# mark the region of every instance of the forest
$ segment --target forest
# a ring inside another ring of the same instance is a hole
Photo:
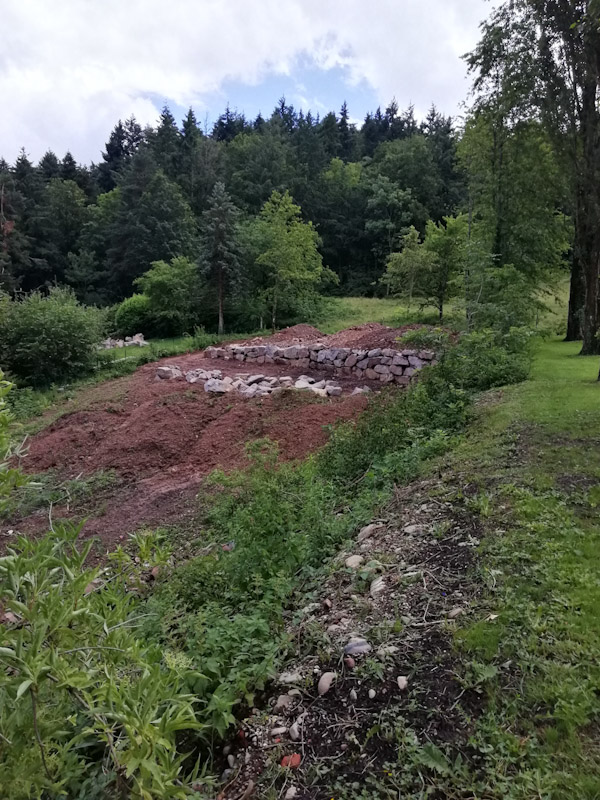
[[[549,134],[537,118],[508,125],[498,110],[481,98],[461,125],[432,108],[424,121],[416,121],[412,106],[400,113],[396,102],[367,115],[361,127],[350,124],[347,106],[318,118],[293,108],[282,98],[269,118],[250,121],[228,107],[209,131],[201,129],[191,108],[180,126],[165,106],[156,127],[143,130],[133,118],[116,124],[98,164],[78,165],[69,152],[60,160],[50,151],[35,165],[23,150],[13,166],[0,160],[1,225],[0,288],[16,297],[57,286],[69,286],[83,304],[112,308],[111,324],[118,333],[175,336],[201,325],[220,332],[276,326],[314,319],[321,309],[323,295],[407,295],[416,308],[430,306],[442,319],[446,301],[459,295],[467,305],[492,299],[499,282],[514,282],[516,296],[552,283],[572,263],[572,204],[563,170]]]

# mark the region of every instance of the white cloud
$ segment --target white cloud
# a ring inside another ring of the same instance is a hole
[[[142,124],[154,122],[163,99],[205,110],[207,94],[218,92],[226,80],[255,86],[268,74],[293,75],[298,61],[309,59],[323,69],[343,67],[350,83],[368,82],[382,104],[395,95],[402,107],[411,100],[422,113],[433,100],[443,111],[455,113],[468,88],[460,56],[477,42],[477,26],[488,10],[484,0],[329,0],[141,0],[62,0],[58,4],[41,0],[2,0],[3,35],[0,44],[0,95],[3,99],[0,121],[0,153],[12,160],[22,144],[35,159],[51,148],[61,155],[69,148],[79,160],[98,160],[101,148],[116,120],[134,114]]]

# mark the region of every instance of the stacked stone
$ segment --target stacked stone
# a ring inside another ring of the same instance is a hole
[[[342,387],[334,380],[328,380],[316,381],[310,376],[303,375],[295,381],[291,376],[271,377],[260,374],[239,374],[234,377],[228,376],[223,377],[221,370],[208,370],[198,369],[185,372],[177,365],[159,366],[156,371],[156,378],[160,380],[186,380],[189,384],[203,383],[205,392],[216,394],[225,394],[235,391],[247,398],[263,396],[280,392],[289,389],[305,390],[323,398],[330,397],[338,397],[342,395]],[[368,387],[355,388],[352,394],[362,394],[370,391]]]
[[[291,365],[298,368],[325,371],[336,377],[349,376],[386,383],[394,383],[407,386],[420,369],[435,362],[435,352],[426,350],[375,348],[370,350],[328,347],[324,344],[312,343],[308,346],[297,345],[285,347],[271,345],[247,346],[233,345],[222,348],[208,347],[205,354],[212,359],[234,360],[245,363]]]

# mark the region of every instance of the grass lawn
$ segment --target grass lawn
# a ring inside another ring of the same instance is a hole
[[[599,358],[578,358],[579,345],[554,341],[539,345],[530,381],[501,391],[482,403],[478,419],[464,443],[446,458],[444,467],[454,483],[464,487],[463,503],[480,517],[486,533],[481,546],[480,577],[486,588],[472,622],[458,633],[458,644],[480,673],[487,676],[488,710],[476,727],[472,743],[478,751],[487,794],[475,796],[518,798],[600,798],[600,572],[600,385],[597,381]]]
[[[414,304],[410,309],[405,305],[403,300],[392,298],[381,298],[347,297],[347,298],[330,298],[327,310],[322,319],[316,322],[317,327],[325,333],[333,333],[346,328],[370,322],[376,322],[394,327],[416,322],[436,325],[440,324],[436,313],[431,309],[419,310],[419,306]],[[445,316],[444,325],[460,328],[464,328],[464,315],[449,303]]]

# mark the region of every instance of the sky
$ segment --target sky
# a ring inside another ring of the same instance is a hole
[[[68,149],[80,163],[98,162],[107,137],[118,120],[134,115],[142,125],[155,124],[162,105],[167,104],[179,120],[191,105],[201,123],[210,127],[227,105],[253,119],[259,111],[267,117],[281,96],[296,107],[320,113],[338,109],[346,99],[352,120],[362,121],[366,112],[395,99],[402,110],[412,103],[419,119],[433,103],[445,114],[459,115],[470,86],[462,56],[477,44],[479,24],[491,11],[487,0],[167,0],[0,0],[3,33],[0,42],[0,155],[13,162],[22,146],[35,162],[50,148],[61,158]]]

